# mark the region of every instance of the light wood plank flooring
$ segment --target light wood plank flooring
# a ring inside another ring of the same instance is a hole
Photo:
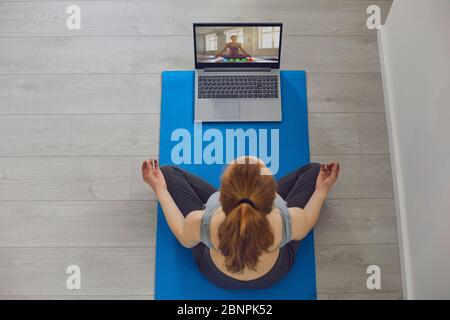
[[[65,25],[66,9],[71,3],[63,1],[0,1],[0,299],[58,299],[101,298],[148,299],[153,298],[155,233],[155,198],[142,182],[139,171],[140,161],[145,157],[158,155],[160,95],[160,71],[170,69],[193,69],[191,27],[192,21],[283,21],[285,28],[282,55],[282,69],[305,69],[308,73],[308,95],[312,161],[339,160],[342,164],[341,176],[325,207],[315,232],[318,298],[323,299],[401,299],[402,295],[391,173],[376,34],[366,28],[366,7],[378,3],[385,19],[391,4],[388,0],[251,0],[208,1],[204,0],[100,1],[78,0],[82,13],[81,30],[68,30]],[[82,270],[82,289],[70,292],[65,286],[67,265],[78,264]],[[380,265],[382,272],[382,289],[371,291],[366,288],[366,267],[372,264]]]

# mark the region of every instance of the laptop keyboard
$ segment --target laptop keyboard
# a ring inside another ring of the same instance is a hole
[[[198,99],[230,98],[278,98],[278,75],[255,75],[249,76],[245,75],[233,76],[227,75],[221,76],[198,76]]]

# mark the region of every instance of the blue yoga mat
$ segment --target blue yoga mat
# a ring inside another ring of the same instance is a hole
[[[313,231],[303,240],[297,254],[296,261],[289,274],[272,287],[261,290],[225,290],[209,282],[198,270],[190,250],[182,247],[170,231],[160,207],[158,205],[156,248],[155,299],[316,299],[316,288]],[[213,127],[224,134],[226,129],[256,129],[279,130],[279,169],[276,177],[278,178],[309,162],[309,147],[307,113],[306,76],[305,71],[281,71],[282,106],[283,122],[251,123],[203,123],[202,133]],[[171,155],[173,148],[180,141],[171,141],[172,133],[177,129],[187,129],[192,137],[192,164],[177,164],[182,168],[200,176],[218,188],[220,176],[225,166],[224,164],[194,164],[194,91],[194,71],[168,71],[162,73],[162,92],[160,134],[160,165],[173,164]],[[203,147],[211,143],[205,142]]]

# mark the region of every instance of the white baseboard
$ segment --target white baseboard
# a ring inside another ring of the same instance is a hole
[[[392,88],[392,80],[390,70],[388,48],[385,40],[385,28],[383,25],[377,34],[382,80],[387,124],[389,140],[390,155],[393,179],[394,192],[399,248],[401,268],[403,295],[404,299],[414,299],[411,266],[410,251],[408,237],[407,220],[405,207],[404,190],[402,177],[401,164],[399,156],[399,150],[394,103]]]

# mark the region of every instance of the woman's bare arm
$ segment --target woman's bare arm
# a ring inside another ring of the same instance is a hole
[[[228,48],[226,44],[223,49],[218,53],[214,56],[217,57],[218,57],[224,53],[227,49]]]
[[[339,172],[339,163],[330,163],[332,164],[322,165],[316,182],[316,189],[304,209],[298,208],[288,208],[291,215],[292,235],[292,240],[302,240],[313,228],[317,222],[322,208],[329,191],[337,179]]]
[[[239,47],[243,54],[247,55],[245,56],[250,56],[243,48],[241,43]]]
[[[144,180],[152,187],[157,197],[167,222],[172,232],[181,244],[186,247],[194,247],[200,240],[200,229],[203,211],[194,211],[188,214],[185,218],[181,212],[167,189],[166,183],[162,172],[159,168],[156,160],[151,159],[142,163],[142,172]]]
[[[327,196],[327,191],[323,190],[316,190],[308,202],[304,209],[298,208],[296,207],[292,208],[288,208],[291,215],[292,235],[292,240],[300,240],[304,238],[313,228],[316,224],[320,215],[321,210],[324,202]]]
[[[161,189],[156,192],[157,197],[167,222],[171,230],[180,243],[185,247],[191,248],[200,242],[200,229],[203,211],[194,211],[188,214],[185,219],[167,189]]]

